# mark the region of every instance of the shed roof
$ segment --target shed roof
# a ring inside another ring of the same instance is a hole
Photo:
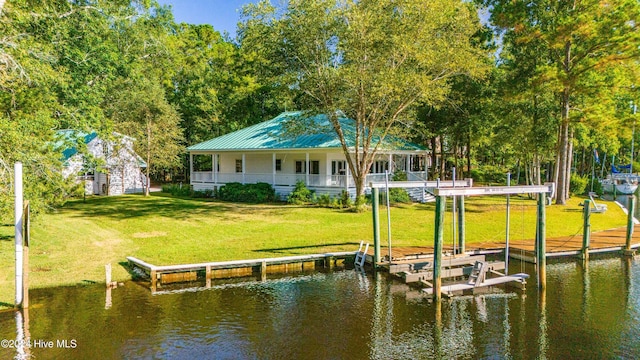
[[[301,111],[295,112],[285,112],[270,120],[190,146],[188,151],[229,151],[252,150],[270,150],[319,149],[342,148],[338,137],[325,114],[309,115]],[[416,151],[425,150],[424,147],[393,136],[386,136],[380,147],[381,150],[395,150]],[[339,120],[349,147],[355,147],[355,135],[354,120],[342,116]],[[374,137],[373,141],[377,142],[378,137]]]
[[[71,144],[76,144],[80,138],[83,138],[84,143],[87,144],[97,137],[97,133],[95,132],[87,133],[75,130],[65,129],[67,130],[60,130],[56,131],[56,141],[54,145],[55,149],[64,149],[62,152],[64,162],[73,156],[78,153],[77,146],[68,146]]]

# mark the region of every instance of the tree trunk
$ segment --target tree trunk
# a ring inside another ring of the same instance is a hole
[[[567,151],[567,159],[566,172],[565,193],[565,197],[567,200],[570,196],[570,186],[571,172],[573,160],[573,129],[569,129],[569,133]]]
[[[566,204],[566,188],[569,179],[567,177],[568,172],[567,168],[570,161],[567,157],[569,153],[569,89],[565,88],[562,101],[563,105],[558,145],[558,173],[556,199],[556,204],[562,205]]]
[[[147,163],[146,172],[147,180],[145,188],[145,196],[149,196],[150,194],[150,184],[151,180],[150,179],[151,157],[151,127],[149,123],[147,125]]]
[[[445,152],[444,148],[443,135],[439,136],[440,156],[440,163],[439,178],[444,181],[445,175]]]
[[[471,176],[471,139],[470,132],[468,132],[467,135],[467,147],[466,152],[467,166],[467,170],[466,175],[469,179]]]
[[[437,139],[435,136],[430,138],[431,146],[431,178],[435,180],[438,176],[437,175],[438,170],[437,163]]]

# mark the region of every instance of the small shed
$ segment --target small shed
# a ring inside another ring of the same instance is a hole
[[[144,192],[147,179],[143,172],[147,165],[135,152],[133,146],[135,139],[118,133],[113,133],[108,139],[102,138],[95,132],[87,133],[74,130],[58,130],[56,147],[61,150],[63,161],[63,167],[62,172],[65,177],[75,176],[79,182],[84,182],[85,194],[102,195],[117,195]]]

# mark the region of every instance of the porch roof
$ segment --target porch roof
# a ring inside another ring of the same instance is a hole
[[[312,149],[341,149],[340,141],[326,115],[322,114],[306,116],[304,112],[299,111],[295,112],[285,112],[270,120],[197,144],[188,147],[188,151],[228,151],[251,150],[277,150]],[[424,147],[393,136],[387,135],[380,146],[380,150],[423,151]],[[352,119],[341,117],[340,122],[349,147],[355,146],[355,130]],[[374,136],[373,143],[377,142],[378,137]]]

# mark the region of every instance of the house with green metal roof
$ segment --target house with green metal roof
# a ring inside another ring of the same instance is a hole
[[[285,112],[270,120],[190,146],[188,150],[190,159],[190,183],[195,191],[199,191],[217,188],[229,182],[250,183],[264,182],[271,184],[282,198],[286,196],[293,190],[297,181],[302,181],[318,194],[338,195],[344,190],[355,195],[355,185],[349,171],[340,141],[326,115],[308,115],[302,112]],[[371,181],[383,181],[387,169],[392,173],[400,171],[407,173],[408,180],[426,180],[427,150],[414,143],[388,135],[382,142],[372,165],[367,184]],[[340,121],[349,148],[353,151],[355,142],[353,120],[343,117]]]
[[[60,151],[63,162],[62,174],[66,177],[74,176],[79,182],[84,182],[85,194],[96,195],[118,195],[128,193],[136,193],[143,192],[147,180],[142,169],[146,168],[146,163],[135,152],[133,148],[134,139],[114,132],[109,139],[102,138],[95,132],[86,133],[74,130],[58,130],[56,134],[56,142],[53,146]]]

